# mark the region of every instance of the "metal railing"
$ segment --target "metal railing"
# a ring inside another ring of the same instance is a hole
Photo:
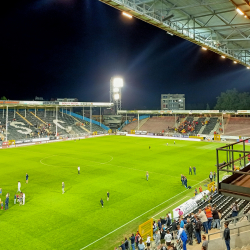
[[[235,227],[236,225],[236,224],[239,220],[240,219],[246,217],[247,217],[248,222],[250,222],[250,213],[242,215],[240,215],[235,217],[231,217],[231,218],[225,220],[221,220],[221,228],[222,228],[225,222],[231,223],[232,221]]]
[[[246,225],[244,225],[232,228],[229,230],[235,230],[236,228],[238,237],[240,234],[241,233],[248,232],[246,231],[248,230],[241,232],[240,231],[239,229],[245,227],[249,227],[250,225],[248,224]],[[223,234],[223,231],[219,231],[219,232],[208,234],[208,243],[210,241],[210,237],[213,235],[219,234]],[[230,235],[235,235],[235,233],[234,233]],[[223,238],[222,236],[221,238]]]

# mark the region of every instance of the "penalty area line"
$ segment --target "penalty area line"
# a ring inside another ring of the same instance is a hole
[[[107,234],[96,240],[84,247],[79,250],[81,250],[85,249],[90,246],[101,240],[115,232],[120,229],[124,227],[130,223],[134,221],[144,215],[156,208],[160,206],[170,200],[185,192],[189,190],[190,189],[187,189],[183,191],[167,200],[161,203],[149,210],[140,215],[126,223],[119,227]],[[202,182],[206,180],[205,178],[204,180],[196,184],[196,185],[201,183]]]

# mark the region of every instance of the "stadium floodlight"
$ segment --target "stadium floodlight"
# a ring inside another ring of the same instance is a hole
[[[223,55],[221,57],[223,58],[227,58]]]
[[[236,10],[240,15],[244,15],[244,14],[238,7]]]
[[[206,47],[202,47],[203,50],[207,50],[207,48]]]
[[[114,98],[115,100],[119,100],[120,96],[119,94],[114,94]]]
[[[234,61],[234,64],[237,64],[237,61]]]
[[[132,19],[133,16],[125,12],[122,12],[123,15],[131,19]]]
[[[116,93],[120,91],[120,89],[118,88],[113,88],[113,92],[117,92]]]
[[[247,67],[247,69],[250,69],[250,67]]]
[[[115,88],[119,88],[123,87],[123,79],[121,78],[113,78],[113,87]]]

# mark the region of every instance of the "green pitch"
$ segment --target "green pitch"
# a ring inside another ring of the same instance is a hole
[[[1,233],[0,246],[4,249],[89,249],[111,249],[121,241],[126,234],[133,232],[142,223],[160,212],[175,203],[171,210],[191,195],[193,191],[188,191],[181,185],[180,174],[186,175],[188,179],[188,185],[195,187],[203,180],[208,178],[209,171],[215,170],[215,149],[223,144],[200,142],[176,141],[175,146],[173,140],[106,136],[107,137],[92,138],[79,141],[62,142],[17,148],[0,150],[1,163],[0,186],[3,190],[2,200],[5,201],[6,192],[10,193],[9,211],[0,211],[0,219]],[[26,195],[26,204],[22,206],[12,204],[19,180],[22,185],[21,189]],[[188,176],[189,165],[197,167],[197,175]],[[29,183],[25,185],[25,177],[26,171],[29,175]],[[62,194],[61,183],[65,182],[65,194]],[[107,203],[106,194],[108,190],[110,194],[110,199]],[[81,175],[77,173],[77,166],[81,166]],[[149,181],[146,181],[146,171],[149,171]],[[104,201],[104,209],[100,204],[101,197]],[[166,214],[166,210],[161,213]]]

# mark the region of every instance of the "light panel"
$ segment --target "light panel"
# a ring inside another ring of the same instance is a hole
[[[121,78],[113,78],[113,87],[115,88],[119,88],[123,87],[123,79]]]
[[[119,92],[120,89],[115,87],[114,89],[113,87],[113,92]]]
[[[133,16],[125,12],[122,12],[123,15],[131,19],[132,19]]]
[[[120,98],[120,94],[114,94],[114,98],[115,100],[119,100]]]
[[[244,14],[238,7],[236,10],[240,15],[244,15]]]

